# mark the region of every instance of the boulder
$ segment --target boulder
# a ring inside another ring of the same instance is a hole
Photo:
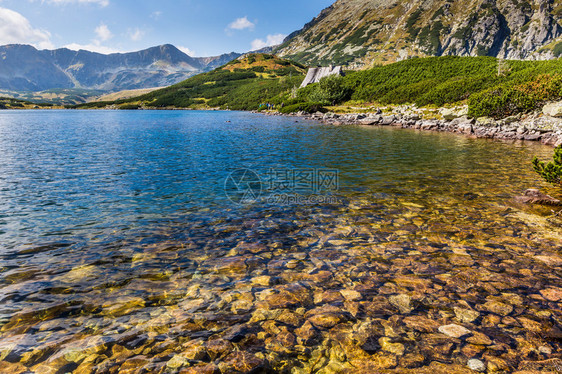
[[[525,191],[524,196],[520,196],[516,197],[516,201],[523,203],[529,204],[533,204],[555,206],[562,206],[562,201],[559,200],[553,197],[540,192],[538,189],[529,189]]]
[[[468,106],[463,106],[465,107],[457,108],[445,108],[441,109],[441,114],[445,120],[450,121],[455,120],[453,119],[464,117],[468,115]]]
[[[479,125],[486,126],[492,126],[496,125],[496,121],[492,118],[490,117],[480,117],[476,120]]]
[[[550,103],[543,107],[543,114],[552,117],[562,118],[562,102],[557,102],[555,103]]]

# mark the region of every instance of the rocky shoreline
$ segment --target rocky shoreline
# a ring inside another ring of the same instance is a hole
[[[346,125],[387,126],[428,131],[447,132],[456,133],[481,138],[505,140],[539,141],[545,145],[556,146],[562,145],[562,118],[553,117],[539,113],[509,117],[498,121],[488,117],[475,119],[464,115],[463,109],[458,111],[447,109],[440,109],[437,115],[433,114],[433,118],[426,118],[417,110],[411,107],[404,107],[389,113],[384,113],[380,110],[373,113],[357,113],[339,114],[330,112],[324,113],[307,114],[303,112],[289,115],[321,121],[326,124],[339,126]]]

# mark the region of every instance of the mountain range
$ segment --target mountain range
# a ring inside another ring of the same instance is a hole
[[[361,0],[338,0],[300,30],[293,33],[275,51],[278,55],[304,63],[313,65],[342,64],[357,68],[393,62],[413,57],[452,55],[465,56],[492,56],[510,59],[548,59],[562,55],[562,0]]]
[[[28,45],[7,45],[0,47],[0,89],[15,91],[41,91],[55,89],[86,89],[110,92],[151,87],[160,87],[175,84],[201,72],[209,71],[240,56],[237,52],[213,57],[194,58],[189,56],[172,45],[163,45],[136,52],[111,54],[106,55],[83,50],[75,51],[64,48],[53,50],[40,50]]]
[[[549,59],[562,56],[562,0],[338,0],[301,29],[289,35],[281,45],[258,51],[276,54],[284,58],[309,65],[344,65],[349,69],[359,69],[417,57],[452,55],[463,56],[491,56],[509,59]],[[0,47],[0,94],[51,90],[42,96],[26,95],[17,97],[35,100],[66,97],[75,102],[83,102],[107,93],[167,86],[180,82],[194,75],[212,70],[242,56],[236,52],[219,56],[198,58],[189,56],[172,45],[163,45],[136,52],[105,55],[82,50],[78,51],[66,49],[38,50],[28,45],[8,45]]]

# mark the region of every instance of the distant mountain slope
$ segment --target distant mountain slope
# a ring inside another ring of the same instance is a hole
[[[92,102],[77,106],[81,108],[102,108],[106,107],[126,109],[149,108],[180,108],[203,109],[215,108],[239,110],[254,110],[260,108],[260,104],[271,103],[278,104],[291,101],[297,88],[301,83],[307,70],[305,66],[267,54],[257,54],[251,53],[240,57],[212,71],[192,77],[180,83],[136,97],[108,102]]]
[[[471,56],[485,55],[513,59],[547,59],[562,55],[562,0],[346,0],[338,0],[300,30],[290,35],[274,53],[300,62],[312,64],[347,64],[354,67],[369,66],[375,63],[387,63],[415,56],[435,56],[448,55]]]
[[[207,58],[193,58],[171,45],[163,45],[136,52],[106,55],[82,50],[76,51],[67,49],[47,50],[38,50],[28,45],[8,45],[0,47],[0,89],[19,91],[39,91],[63,88],[76,88],[93,89],[112,92],[123,90],[166,86],[174,84],[196,74],[213,69],[218,64],[223,64],[241,55],[235,53]]]

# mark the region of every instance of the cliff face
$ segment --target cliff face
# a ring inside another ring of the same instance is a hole
[[[146,88],[172,85],[198,73],[213,69],[216,65],[225,63],[239,56],[235,53],[209,58],[193,58],[171,45],[163,45],[136,52],[106,55],[82,50],[76,51],[67,49],[47,50],[38,50],[28,45],[8,45],[0,47],[0,89],[19,91],[39,91],[58,88],[82,88],[112,91]]]
[[[434,56],[449,55],[472,56],[485,55],[513,59],[549,59],[562,55],[562,0],[355,0],[338,0],[302,29],[290,35],[276,51],[281,56],[293,58],[300,62],[315,64],[347,64],[353,67],[362,67],[377,63],[388,63],[415,56]]]

